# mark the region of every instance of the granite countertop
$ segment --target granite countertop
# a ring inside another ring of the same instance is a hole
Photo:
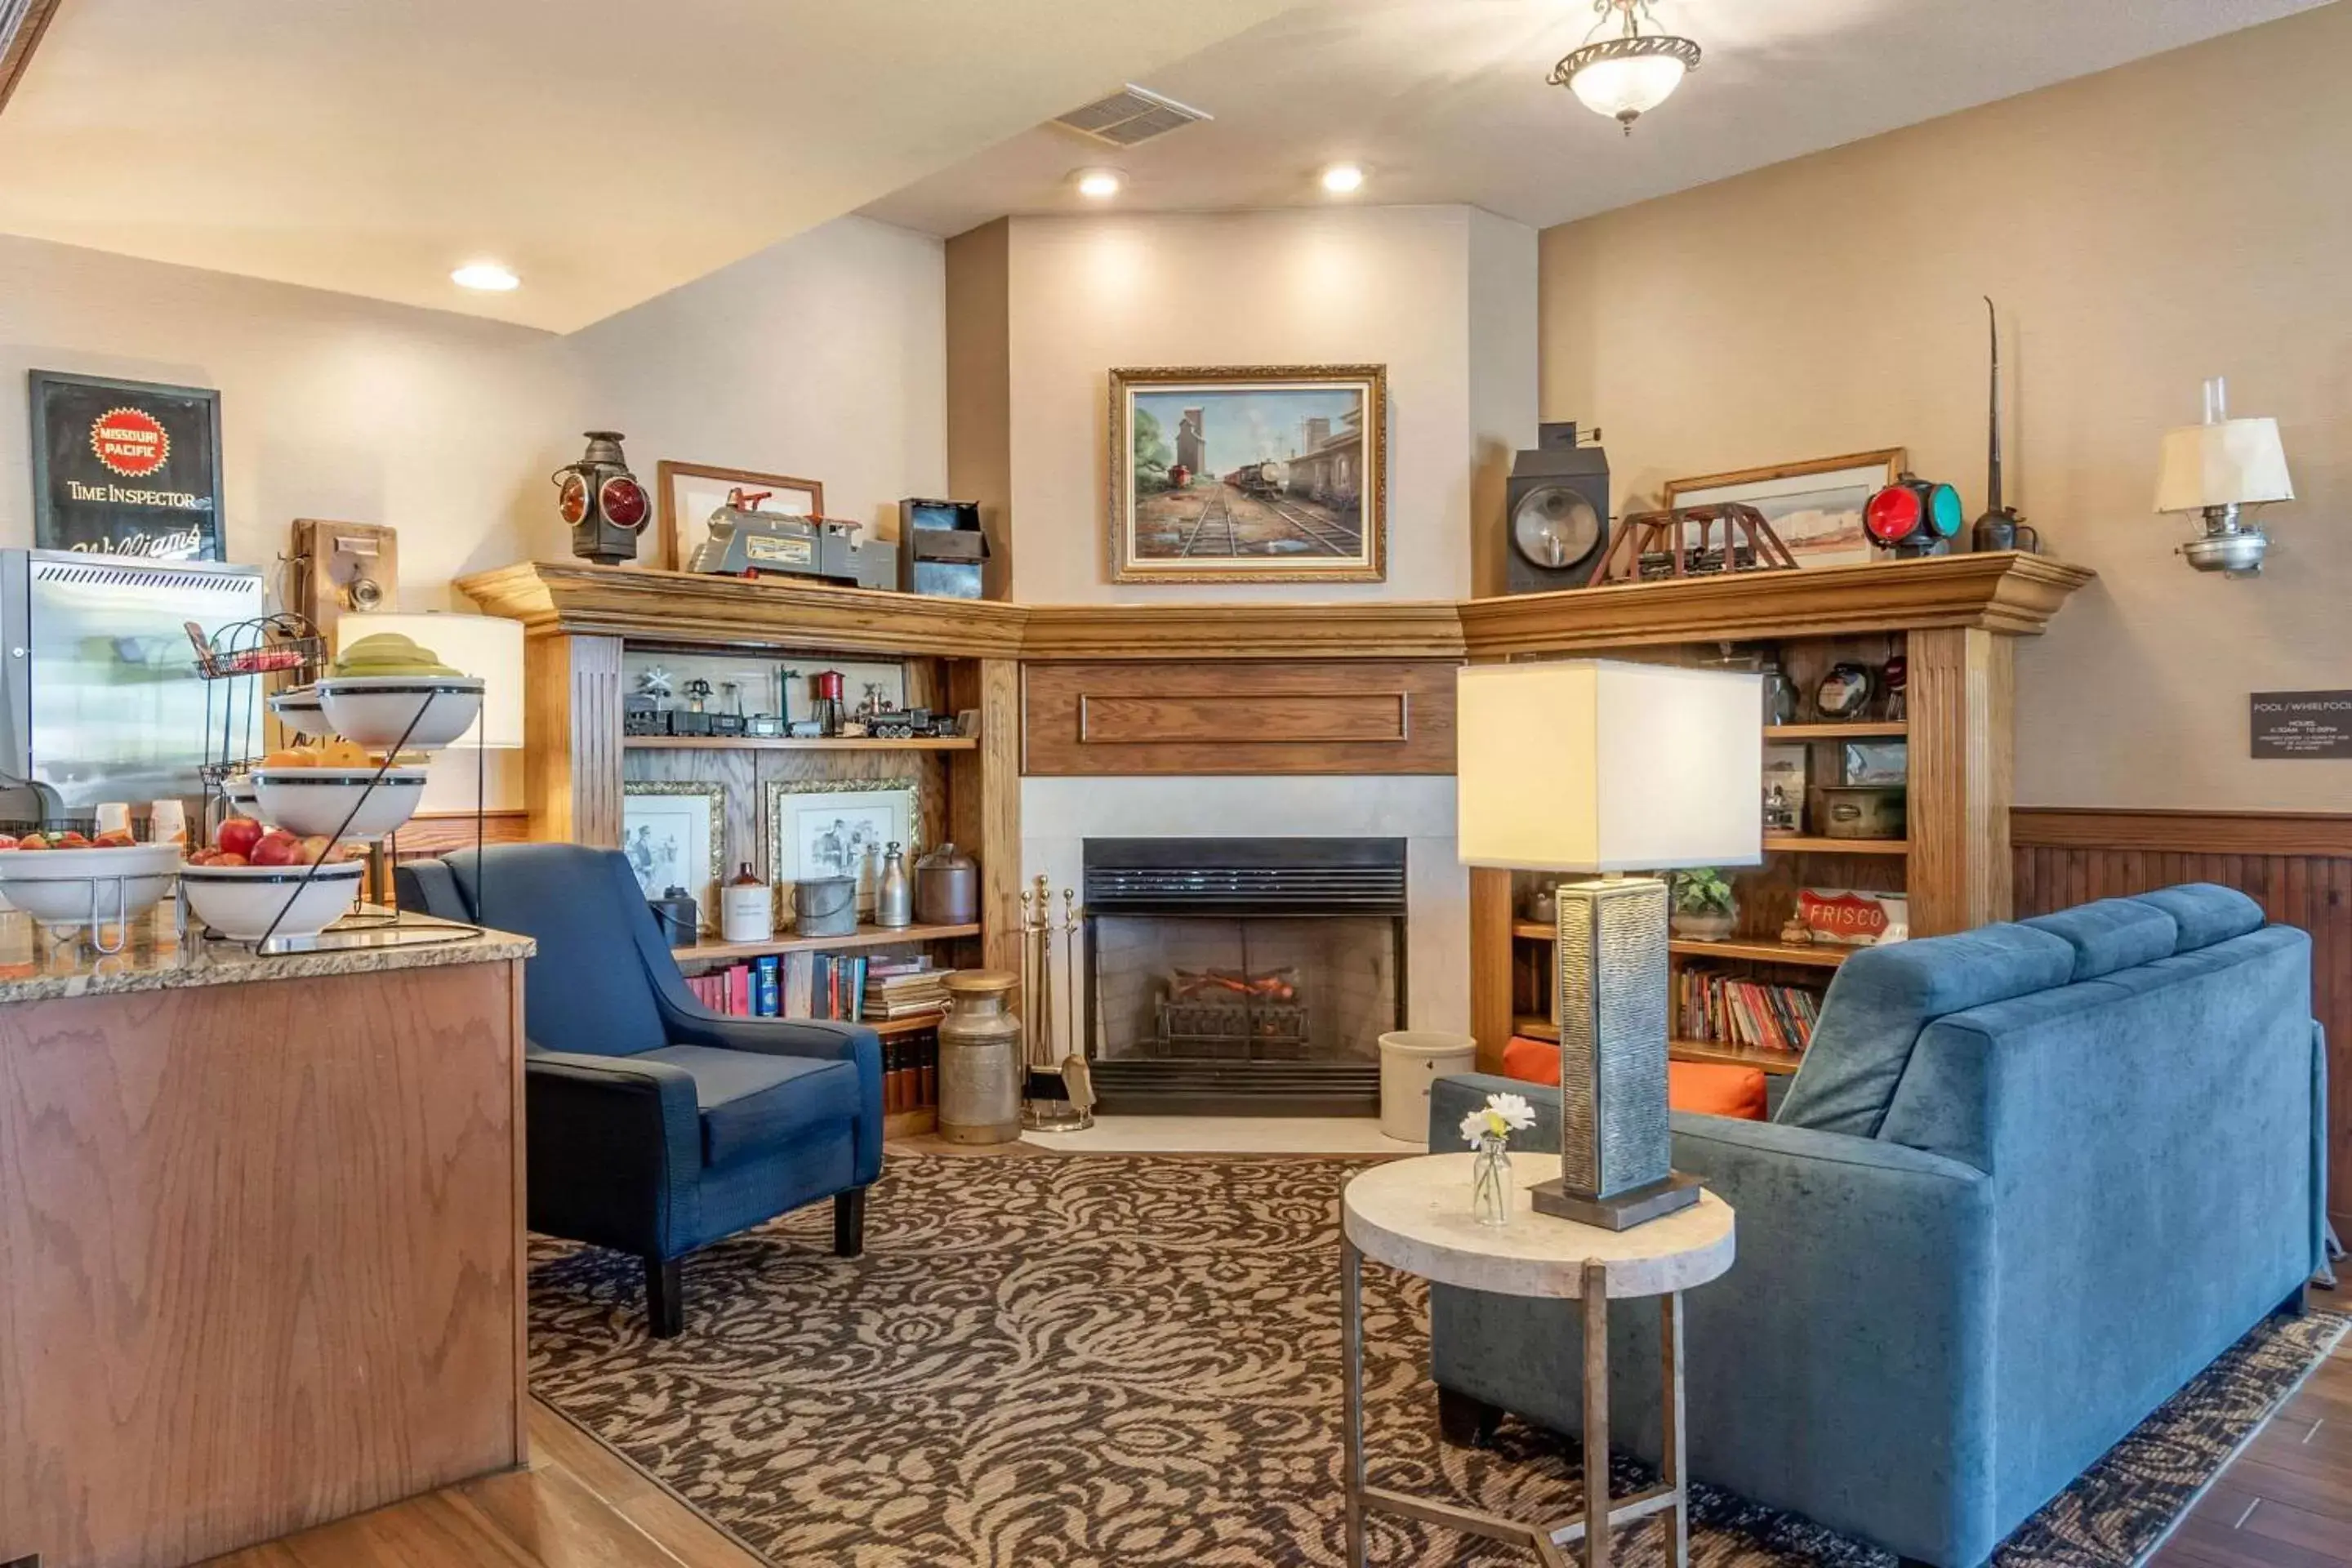
[[[173,901],[168,900],[150,915],[131,921],[131,940],[119,954],[100,954],[74,933],[62,939],[13,910],[0,916],[0,1004],[281,979],[354,974],[528,958],[536,949],[530,938],[492,931],[428,944],[351,947],[260,957],[244,945],[175,933]],[[469,931],[414,914],[402,916],[402,926]]]

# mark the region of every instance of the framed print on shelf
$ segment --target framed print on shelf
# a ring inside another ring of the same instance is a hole
[[[718,930],[717,888],[722,873],[726,786],[715,782],[627,781],[624,785],[622,849],[647,899],[660,898],[671,887],[683,887],[696,900],[703,931]]]
[[[1387,405],[1384,365],[1115,368],[1109,374],[1108,542],[1113,579],[1124,583],[1350,583],[1385,580]]]
[[[769,780],[766,784],[763,818],[768,829],[769,867],[783,921],[793,923],[793,884],[802,878],[849,875],[856,879],[856,905],[860,921],[871,921],[887,845],[898,842],[911,866],[918,819],[917,789],[912,778],[876,780],[812,779]]]
[[[162,561],[218,561],[224,559],[220,403],[217,390],[32,370],[27,376],[32,430],[33,545],[38,549],[142,557]]]
[[[751,495],[767,493],[753,510],[798,516],[823,516],[823,488],[820,481],[783,475],[666,460],[656,464],[656,487],[660,533],[660,566],[669,570],[689,570],[695,552],[709,536],[709,518],[738,489]]]
[[[1671,480],[1664,488],[1663,503],[1668,509],[1740,502],[1760,510],[1801,567],[1868,563],[1875,555],[1863,521],[1869,498],[1898,478],[1906,464],[1906,448],[1891,448],[1727,473]]]

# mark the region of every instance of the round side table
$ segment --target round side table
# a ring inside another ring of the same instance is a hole
[[[1709,1192],[1696,1205],[1620,1233],[1534,1213],[1528,1188],[1559,1174],[1557,1155],[1513,1155],[1514,1213],[1506,1226],[1479,1225],[1471,1215],[1472,1154],[1461,1152],[1392,1162],[1354,1176],[1344,1190],[1341,1264],[1346,1443],[1346,1518],[1348,1568],[1364,1568],[1364,1514],[1376,1510],[1528,1547],[1548,1568],[1565,1568],[1564,1548],[1580,1544],[1585,1568],[1608,1564],[1612,1530],[1653,1514],[1669,1513],[1669,1563],[1678,1568],[1687,1564],[1687,1495],[1685,1457],[1681,1291],[1722,1276],[1734,1261],[1734,1211]],[[1581,1518],[1552,1529],[1367,1485],[1363,1440],[1361,1270],[1367,1258],[1438,1283],[1507,1295],[1580,1300],[1583,1332],[1582,1402],[1586,1489]],[[1612,1298],[1658,1297],[1662,1314],[1664,1449],[1659,1484],[1622,1500],[1608,1498],[1608,1304]]]

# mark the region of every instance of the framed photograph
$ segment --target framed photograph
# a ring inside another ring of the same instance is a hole
[[[855,876],[859,919],[871,919],[887,845],[896,841],[911,862],[918,816],[916,784],[911,778],[877,780],[769,780],[764,787],[771,879],[776,888],[780,916],[792,924],[793,884],[803,877]]]
[[[717,889],[722,871],[725,785],[713,782],[625,781],[621,847],[647,899],[661,897],[671,887],[681,887],[696,900],[703,931],[718,929]]]
[[[1385,580],[1386,368],[1378,364],[1212,368],[1125,368],[1109,373],[1108,536],[1113,579],[1125,584],[1373,582]]]
[[[110,379],[34,369],[29,373],[35,548],[177,561],[222,561],[223,491],[219,394],[217,390]]]
[[[906,707],[907,679],[905,665],[897,662],[808,659],[780,667],[778,674],[786,721],[804,721],[815,718],[813,677],[823,671],[835,671],[843,675],[845,716],[852,717],[878,709],[902,710]]]
[[[1875,555],[1864,524],[1864,509],[1871,496],[1895,479],[1906,467],[1906,448],[1893,448],[1735,472],[1672,480],[1664,489],[1663,505],[1672,508],[1729,503],[1751,505],[1762,513],[1801,567],[1868,563]]]
[[[1907,784],[1907,741],[1849,742],[1842,743],[1842,783],[1850,785],[1904,785]]]
[[[659,565],[669,570],[688,570],[696,550],[709,536],[708,521],[735,489],[761,498],[751,510],[798,516],[823,516],[823,489],[820,481],[778,474],[664,460],[656,464],[656,487],[660,537]]]

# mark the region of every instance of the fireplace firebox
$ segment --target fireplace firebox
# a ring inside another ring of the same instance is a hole
[[[1093,1082],[1102,1111],[1307,1116],[1376,1114],[1379,1096],[1378,1037],[1402,1026],[1405,1013],[1406,844],[1402,838],[1090,838],[1084,843],[1084,1008]]]

